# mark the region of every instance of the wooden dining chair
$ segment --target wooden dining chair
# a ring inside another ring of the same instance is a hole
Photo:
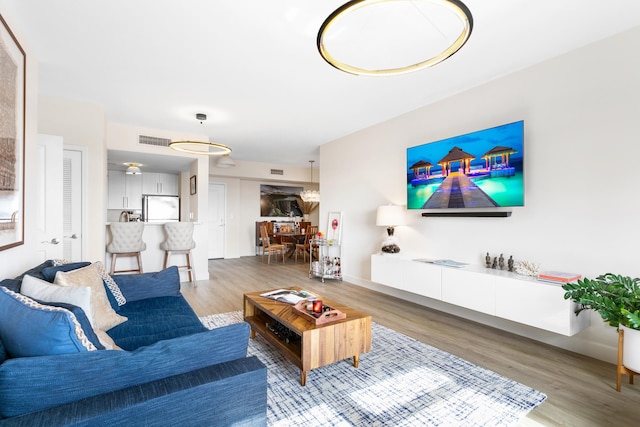
[[[285,258],[286,246],[282,244],[277,244],[271,243],[267,229],[265,226],[260,226],[260,232],[262,243],[262,262],[264,262],[264,255],[266,251],[268,255],[268,264],[270,264],[270,257],[272,253],[276,254],[281,253],[283,263],[285,262]]]
[[[313,236],[308,229],[305,229],[305,237],[303,242],[301,243],[297,243],[295,246],[295,262],[299,261],[298,260],[298,254],[302,253],[304,261],[306,262],[306,257],[309,251],[310,245],[310,241]]]

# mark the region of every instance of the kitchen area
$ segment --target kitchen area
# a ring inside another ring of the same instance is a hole
[[[169,222],[186,221],[194,222],[194,238],[201,230],[202,224],[198,222],[192,200],[196,194],[195,177],[192,171],[193,159],[170,156],[163,156],[108,150],[107,186],[107,217],[105,241],[107,245],[113,240],[109,227],[112,222],[141,222],[145,224],[142,239],[147,248],[141,253],[143,272],[161,271],[163,267],[165,252],[159,247],[166,239],[164,224]],[[135,257],[117,256],[116,270],[137,269],[137,261]],[[197,279],[208,279],[206,262],[195,262]],[[169,261],[169,265],[185,265],[185,255],[174,254]],[[105,255],[105,267],[110,270],[112,254],[107,251]],[[199,244],[193,252],[206,253],[206,241]],[[181,271],[181,280],[188,281],[186,272]],[[204,258],[195,254],[196,260]]]

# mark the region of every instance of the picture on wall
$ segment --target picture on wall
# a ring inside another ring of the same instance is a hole
[[[4,19],[0,16],[0,86],[0,250],[4,250],[24,243],[24,161],[25,109],[25,82],[26,56]]]
[[[326,240],[332,244],[341,244],[342,218],[342,212],[329,212],[328,216],[327,231],[326,236]]]
[[[263,217],[289,217],[302,216],[303,213],[299,204],[300,200],[299,193],[303,191],[303,187],[297,187],[266,185],[264,184],[260,186],[260,215]]]

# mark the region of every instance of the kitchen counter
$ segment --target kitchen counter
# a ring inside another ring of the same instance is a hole
[[[143,240],[146,245],[146,250],[141,253],[143,272],[153,272],[162,270],[164,261],[165,251],[160,248],[160,244],[166,240],[166,238],[163,227],[164,223],[158,222],[144,222]],[[194,222],[194,239],[196,242],[196,246],[192,251],[192,263],[195,269],[196,277],[197,280],[208,280],[209,276],[207,254],[208,254],[207,241],[206,237],[209,233],[204,229],[206,225],[198,222]],[[135,257],[119,257],[117,260],[116,270],[120,270],[137,268]],[[182,265],[186,264],[185,255],[177,254],[170,256],[169,265]],[[105,251],[105,266],[107,271],[110,271],[112,255]],[[106,223],[106,230],[105,228],[107,246],[111,241],[111,234],[109,228],[110,223]],[[180,275],[181,281],[188,281],[188,273],[180,269]]]

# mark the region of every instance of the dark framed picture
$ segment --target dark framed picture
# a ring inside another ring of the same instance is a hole
[[[2,74],[0,81],[0,232],[0,251],[24,244],[24,174],[25,128],[26,55],[4,19],[0,15],[0,67]]]
[[[197,177],[198,176],[194,175],[190,177],[190,193],[191,195],[195,195],[197,192]]]

